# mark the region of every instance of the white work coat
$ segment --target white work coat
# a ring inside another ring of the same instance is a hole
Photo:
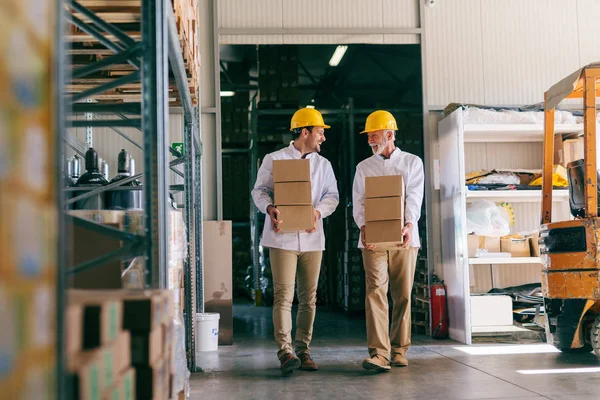
[[[356,224],[359,228],[365,225],[365,177],[399,175],[403,177],[405,193],[405,223],[412,223],[412,238],[409,247],[420,247],[418,227],[424,193],[424,175],[423,162],[419,157],[396,148],[388,160],[379,155],[374,155],[364,160],[357,165],[353,186],[353,216]],[[358,247],[363,248],[362,242],[359,238]]]
[[[316,153],[308,153],[304,158],[310,160],[312,202],[315,209],[319,211],[321,215],[316,232],[308,233],[304,231],[298,232],[283,232],[277,233],[273,231],[270,218],[267,212],[268,206],[273,204],[273,160],[299,159],[303,158],[301,152],[296,149],[292,143],[288,147],[266,155],[259,169],[255,185],[251,193],[256,207],[266,215],[262,238],[260,244],[265,247],[304,252],[313,251],[323,251],[325,247],[325,240],[322,220],[334,212],[339,202],[337,184],[331,164],[328,160]]]

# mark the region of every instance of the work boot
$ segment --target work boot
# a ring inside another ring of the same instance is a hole
[[[292,374],[294,370],[300,368],[301,362],[299,358],[288,352],[283,355],[279,358],[281,365],[281,372],[283,376],[288,376]]]
[[[375,355],[371,357],[364,360],[362,364],[362,367],[367,370],[373,370],[379,372],[391,371],[390,362],[384,357],[380,355]]]
[[[399,353],[395,353],[392,358],[391,365],[395,367],[404,367],[408,366],[408,361],[405,357],[405,356]]]
[[[301,361],[301,365],[299,369],[306,371],[316,371],[319,369],[318,366],[311,357],[309,352],[307,352],[300,354],[299,357]]]

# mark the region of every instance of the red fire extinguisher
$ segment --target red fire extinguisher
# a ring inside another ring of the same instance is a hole
[[[448,302],[447,297],[446,287],[443,280],[441,282],[437,276],[433,275],[430,287],[431,322],[432,339],[444,339],[448,338],[449,334]]]

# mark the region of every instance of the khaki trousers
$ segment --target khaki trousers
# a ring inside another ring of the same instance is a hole
[[[362,250],[366,284],[366,319],[368,348],[370,356],[380,355],[389,360],[391,356],[397,353],[405,355],[411,343],[411,294],[414,278],[418,248],[412,248],[384,251],[378,251]],[[387,297],[389,283],[393,305],[391,329],[389,323],[388,298]]]
[[[297,355],[310,351],[310,344],[312,337],[313,327],[316,311],[316,296],[322,256],[322,251],[301,252],[270,248],[270,259],[274,285],[274,294],[273,317],[275,339],[279,349],[278,358],[288,352],[292,353],[292,317],[291,312],[294,295],[294,288],[297,280],[297,291],[299,303],[296,321],[295,350]]]

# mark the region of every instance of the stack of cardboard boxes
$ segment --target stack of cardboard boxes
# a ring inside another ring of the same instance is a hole
[[[248,110],[249,102],[249,97],[248,92],[240,92],[230,97],[221,97],[221,104],[222,130],[222,139],[224,147],[248,146],[249,136],[249,114]]]
[[[93,291],[73,290],[68,293],[69,304],[67,308],[65,321],[66,335],[68,386],[73,398],[82,400],[95,399],[139,399],[168,400],[171,396],[173,350],[173,320],[175,307],[172,294],[168,291]]]
[[[521,235],[502,237],[491,237],[471,234],[467,235],[468,258],[484,257],[488,253],[508,253],[512,257],[540,257],[540,251],[538,241],[540,236],[537,232]]]
[[[298,160],[273,160],[273,167],[274,197],[274,204],[280,212],[278,219],[282,221],[281,228],[283,232],[291,232],[309,230],[314,227],[314,214],[312,200],[310,174],[310,163],[308,159],[302,159]]]
[[[404,188],[402,176],[398,175],[392,176],[366,177],[365,182],[365,219],[366,223],[365,232],[365,237],[367,244],[375,245],[379,248],[393,248],[403,243],[402,230],[404,223]]]
[[[31,10],[42,11],[36,18],[30,13],[30,7],[18,0],[3,1],[0,11],[4,38],[20,36],[19,44],[0,51],[0,83],[4,89],[0,106],[0,319],[2,326],[0,336],[0,399],[55,399],[55,342],[57,329],[55,321],[55,300],[57,268],[56,252],[57,246],[57,217],[56,191],[61,185],[56,179],[57,166],[54,161],[57,147],[62,145],[55,134],[55,79],[51,78],[55,64],[49,61],[56,55],[54,47],[56,16],[50,2],[42,2]],[[22,68],[13,68],[14,60],[30,53],[30,66],[36,56],[42,62],[25,73]]]
[[[259,76],[258,80],[259,88],[260,107],[270,103],[288,103],[297,104],[299,100],[298,73],[298,52],[297,47],[292,45],[284,46],[279,46],[268,45],[264,46],[260,46],[258,55],[259,69]]]

